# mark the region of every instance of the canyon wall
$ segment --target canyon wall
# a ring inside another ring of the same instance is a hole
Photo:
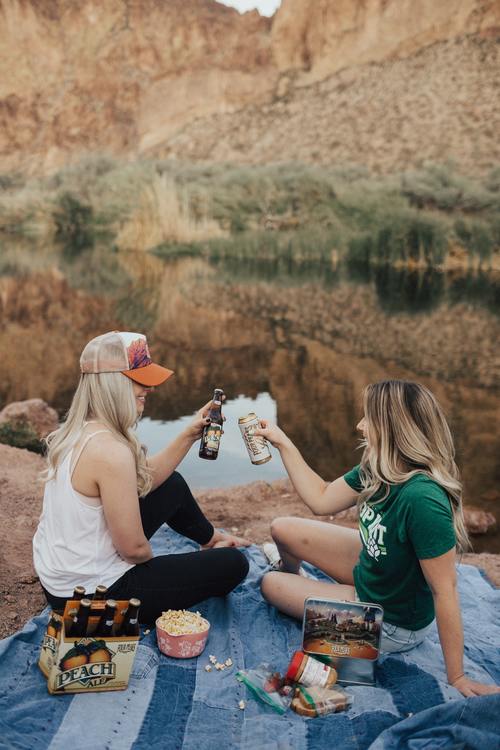
[[[446,0],[439,2],[431,0],[322,0],[285,0],[277,14],[272,27],[272,40],[274,57],[280,72],[300,71],[302,83],[310,83],[326,77],[344,68],[397,57],[406,57],[431,44],[466,34],[487,33],[500,27],[500,4],[494,0]]]
[[[286,0],[272,19],[262,17],[255,11],[243,15],[212,0],[80,0],[0,0],[0,170],[49,171],[94,152],[129,158],[156,154],[163,148],[166,154],[182,158],[221,159],[239,158],[233,146],[225,147],[226,131],[220,134],[209,125],[221,117],[244,125],[243,141],[257,141],[257,152],[267,145],[266,160],[276,147],[280,158],[298,158],[294,148],[284,149],[282,134],[271,129],[270,136],[254,135],[248,112],[258,117],[291,94],[348,69],[352,101],[342,102],[343,110],[353,118],[364,89],[356,96],[357,81],[371,66],[414,57],[423,49],[469,36],[493,43],[500,30],[500,4],[494,0],[419,0]],[[491,92],[478,87],[477,77],[466,77],[470,63],[466,50],[458,50],[441,90],[459,100],[459,112],[430,110],[437,123],[449,114],[448,133],[461,126],[459,114],[474,102],[491,101]],[[209,129],[200,149],[181,146],[184,129],[195,126],[203,129],[206,122]],[[436,66],[450,64],[438,55],[422,61],[424,84],[445,73]],[[336,161],[339,155],[325,146],[316,153],[299,157],[322,163]],[[352,145],[347,157],[363,162],[371,149]],[[497,57],[482,75],[493,85],[498,78]],[[493,118],[478,121],[476,138],[496,124],[496,109]],[[309,103],[295,93],[295,113],[307,115]],[[419,152],[420,139],[410,142],[409,161]],[[461,145],[442,155],[461,161]],[[327,113],[339,111],[335,99],[326,108]],[[387,90],[383,70],[378,77]],[[368,130],[374,119],[368,111]],[[249,160],[259,161],[258,153]]]

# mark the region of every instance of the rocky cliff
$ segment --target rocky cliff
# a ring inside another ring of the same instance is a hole
[[[399,57],[406,57],[433,43],[451,39],[465,34],[488,33],[500,26],[500,4],[494,0],[445,0],[436,3],[432,0],[336,0],[284,0],[272,26],[272,42],[275,61],[281,72],[300,71],[302,83],[309,83],[329,76],[343,68]]]
[[[495,162],[495,132],[498,67],[495,39],[500,27],[500,4],[494,0],[419,0],[284,0],[274,19],[261,18],[256,12],[240,14],[212,0],[80,0],[0,0],[0,169],[50,170],[90,152],[104,152],[132,158],[141,154],[163,153],[181,158],[258,160],[272,157],[324,162],[353,161],[370,162],[371,140],[348,139],[339,133],[344,148],[337,152],[334,143],[321,141],[316,149],[297,150],[308,112],[322,101],[326,117],[342,111],[349,122],[357,122],[361,115],[369,134],[381,119],[369,93],[379,89],[384,105],[401,110],[409,134],[404,144],[404,163],[418,160],[424,135],[416,126],[425,112],[425,135],[431,123],[438,126],[439,149],[424,156],[469,161]],[[466,37],[481,41],[477,55],[461,45],[447,54],[417,56],[432,45],[449,45]],[[370,166],[392,168],[400,163],[389,155],[402,150],[396,139]],[[284,138],[279,106],[293,99],[291,139]],[[412,60],[410,68],[402,63],[395,83],[391,78],[394,62]],[[331,96],[313,87],[330,80]],[[278,115],[271,123],[261,119],[266,112]],[[466,143],[467,133],[474,134],[474,148]],[[440,94],[454,105],[440,107]],[[390,139],[390,133],[378,132],[377,139]],[[236,142],[230,140],[232,129],[239,132]],[[246,142],[255,147],[245,153]],[[359,111],[360,102],[371,105]]]

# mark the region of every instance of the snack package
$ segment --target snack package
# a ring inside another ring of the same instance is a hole
[[[298,686],[295,691],[291,706],[294,711],[299,714],[311,718],[341,711],[346,709],[353,703],[353,697],[341,688],[336,686],[326,687],[313,686],[309,687],[302,686]]]
[[[279,714],[284,714],[289,707],[293,696],[293,686],[285,684],[285,679],[268,664],[261,664],[257,668],[248,670],[240,670],[236,675],[237,679],[245,684],[255,697],[270,707]]]

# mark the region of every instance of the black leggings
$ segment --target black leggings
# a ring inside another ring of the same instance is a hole
[[[219,548],[180,554],[161,555],[131,568],[108,588],[109,597],[120,599],[140,598],[141,602],[139,617],[141,623],[152,625],[158,616],[167,609],[181,609],[190,607],[212,596],[224,596],[234,589],[248,574],[248,560],[237,548]],[[174,472],[165,482],[145,497],[139,499],[142,524],[146,536],[149,540],[162,524],[166,523],[177,532],[201,544],[208,543],[215,530],[203,514],[184,479],[178,472]],[[56,597],[44,590],[49,604],[55,609],[63,609],[67,599]]]

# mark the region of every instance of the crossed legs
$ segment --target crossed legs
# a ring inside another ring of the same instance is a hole
[[[274,520],[271,525],[271,534],[280,552],[283,565],[281,572],[270,572],[264,575],[261,584],[261,590],[266,600],[281,611],[298,619],[302,617],[305,599],[309,596],[324,598],[354,600],[355,594],[353,575],[353,569],[358,560],[361,549],[361,542],[358,531],[319,521],[290,517],[281,517]],[[332,583],[310,580],[296,575],[302,561],[310,563],[335,579],[336,583]]]

